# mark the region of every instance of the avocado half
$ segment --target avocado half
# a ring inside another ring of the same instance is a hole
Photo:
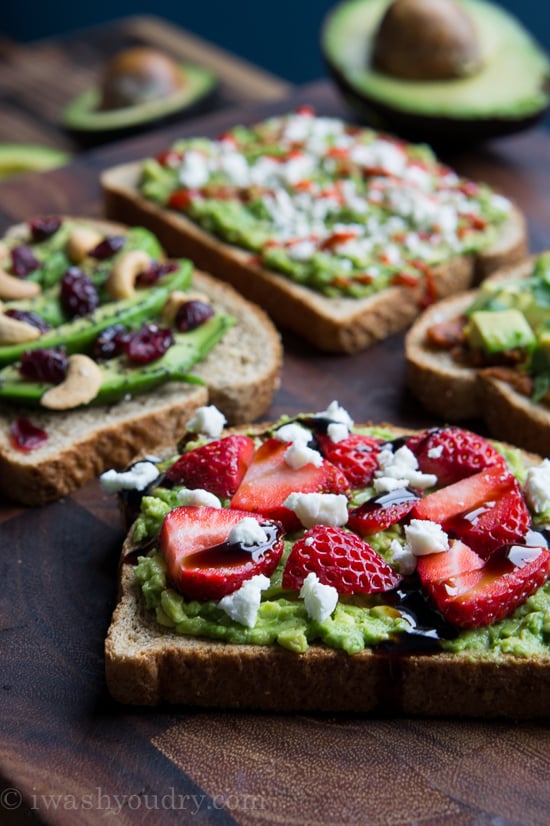
[[[182,87],[170,95],[152,100],[115,109],[103,110],[99,108],[102,93],[99,86],[91,88],[74,99],[65,109],[63,115],[63,125],[73,133],[98,138],[111,138],[141,129],[156,121],[170,118],[193,108],[214,92],[217,82],[215,74],[209,70],[195,65],[181,63],[179,67],[183,77]]]
[[[29,144],[0,143],[0,181],[28,172],[40,172],[62,166],[69,162],[70,154],[64,151],[45,146]]]
[[[513,133],[533,125],[543,117],[550,105],[550,63],[546,55],[518,21],[499,7],[483,0],[459,0],[459,4],[470,15],[479,40],[483,62],[477,73],[462,78],[441,80],[404,80],[376,70],[371,66],[375,35],[391,0],[345,0],[333,9],[324,21],[321,36],[321,48],[328,68],[349,105],[376,127],[395,131],[412,140],[426,140],[433,142],[477,141]]]

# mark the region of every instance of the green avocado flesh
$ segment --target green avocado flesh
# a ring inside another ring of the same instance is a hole
[[[406,81],[375,70],[371,64],[373,38],[390,0],[348,0],[336,7],[325,22],[322,37],[324,55],[335,76],[341,78],[352,94],[369,103],[410,115],[467,120],[522,120],[543,112],[549,104],[549,89],[550,65],[546,56],[521,24],[499,7],[483,0],[463,0],[460,4],[470,16],[478,35],[484,63],[479,71],[465,78],[439,81]]]
[[[427,270],[460,255],[476,252],[492,244],[510,213],[510,203],[485,186],[466,181],[441,164],[427,146],[403,143],[369,129],[362,129],[335,118],[315,117],[310,111],[299,111],[248,127],[238,126],[215,141],[204,138],[178,140],[168,151],[142,162],[140,192],[145,198],[178,211],[209,233],[252,253],[250,261],[328,297],[363,298],[395,286],[427,289]]]
[[[155,236],[141,227],[128,228],[124,235],[124,244],[118,252],[103,260],[87,256],[78,266],[89,278],[97,289],[100,305],[90,314],[68,319],[60,299],[62,278],[69,267],[73,266],[66,251],[68,240],[75,228],[83,226],[82,222],[63,221],[55,233],[45,240],[32,242],[28,235],[7,235],[5,241],[10,249],[23,245],[30,247],[39,266],[27,277],[45,287],[35,299],[5,301],[3,310],[32,311],[50,324],[51,328],[35,339],[22,343],[0,345],[0,401],[25,407],[40,407],[43,394],[54,385],[24,378],[20,372],[20,360],[24,352],[43,349],[59,349],[70,355],[76,353],[89,354],[98,334],[114,325],[121,325],[130,333],[139,330],[143,324],[153,322],[162,327],[167,326],[161,317],[161,311],[172,292],[186,292],[192,285],[192,263],[186,260],[170,262],[173,270],[164,274],[151,286],[137,287],[131,297],[113,301],[105,288],[111,269],[125,253],[139,249],[149,255],[152,261],[164,262],[163,252]],[[189,373],[193,365],[205,358],[236,320],[230,316],[217,311],[208,320],[188,332],[172,329],[173,343],[161,357],[144,364],[136,364],[123,355],[98,362],[102,375],[102,383],[98,393],[89,405],[110,404],[148,392],[160,385],[172,381],[195,383],[200,381]]]
[[[113,131],[139,126],[155,120],[163,118],[189,108],[212,91],[216,84],[216,76],[205,68],[182,63],[181,70],[185,78],[185,84],[182,89],[167,97],[117,109],[101,111],[97,108],[100,100],[100,91],[97,87],[90,89],[73,100],[66,108],[63,116],[64,126],[76,131],[94,132]]]
[[[550,658],[550,584],[541,587],[507,618],[480,629],[463,631],[438,640],[432,648],[408,648],[406,638],[412,627],[394,594],[339,596],[335,611],[321,622],[310,619],[298,592],[282,588],[282,572],[294,542],[303,535],[302,531],[286,537],[283,556],[276,571],[272,574],[270,587],[263,592],[257,619],[252,629],[231,619],[214,601],[201,602],[184,598],[170,583],[163,557],[157,548],[140,557],[134,571],[147,607],[154,612],[158,623],[178,634],[207,638],[236,644],[277,645],[299,654],[305,652],[312,643],[320,643],[353,655],[365,648],[404,643],[406,649],[421,654],[422,650],[455,652],[474,658],[509,656]],[[133,539],[137,544],[154,542],[166,514],[179,505],[178,488],[168,490],[159,486],[142,498],[140,517],[135,524]],[[403,526],[397,524],[383,532],[367,537],[368,543],[391,564],[391,541],[404,542]],[[525,470],[519,451],[497,444],[513,472],[524,480]],[[372,495],[372,490],[354,490],[354,499],[360,501]],[[361,430],[385,439],[381,430]]]
[[[46,171],[67,164],[71,158],[69,153],[49,147],[29,144],[0,144],[0,181],[22,173]]]

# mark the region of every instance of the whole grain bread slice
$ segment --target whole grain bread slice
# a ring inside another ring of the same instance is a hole
[[[421,653],[405,646],[370,648],[353,655],[319,644],[312,644],[305,653],[298,654],[274,645],[233,644],[183,635],[157,624],[154,612],[147,608],[134,573],[137,549],[130,528],[121,556],[118,599],[105,643],[105,672],[109,692],[119,703],[148,706],[166,704],[283,712],[313,712],[384,713],[427,716],[530,719],[550,717],[550,657],[529,658],[498,654],[490,656],[471,653]],[[540,456],[524,454],[526,464],[539,463]],[[393,427],[396,437],[404,435],[404,429]]]
[[[252,254],[222,241],[205,231],[181,213],[164,208],[145,198],[139,192],[141,161],[108,169],[101,176],[105,213],[110,218],[144,225],[154,231],[170,254],[190,257],[201,268],[232,284],[242,294],[265,309],[277,325],[293,331],[323,351],[355,353],[405,328],[417,317],[426,298],[427,285],[391,287],[371,297],[359,299],[326,297],[281,275],[258,266]],[[494,245],[477,254],[457,257],[434,269],[429,288],[433,300],[467,289],[500,267],[518,260],[527,254],[527,241],[525,220],[520,210],[513,208]]]
[[[193,273],[193,288],[210,297],[215,307],[235,317],[237,322],[204,360],[195,366],[191,372],[203,381],[204,385],[171,382],[149,393],[108,406],[94,406],[63,412],[28,409],[6,404],[0,404],[0,493],[10,499],[29,505],[40,505],[68,494],[109,467],[124,468],[136,455],[175,443],[195,410],[205,404],[215,404],[225,415],[230,424],[252,421],[265,413],[279,385],[282,362],[282,347],[278,333],[265,313],[245,299],[231,287],[199,271]],[[46,431],[48,439],[45,444],[27,453],[14,448],[10,438],[10,426],[19,417],[30,417],[34,425]],[[94,221],[102,226],[121,231],[124,227]]]
[[[518,444],[525,449],[550,456],[550,409],[546,403],[534,403],[510,384],[500,379],[455,361],[450,351],[434,347],[427,339],[427,330],[436,324],[459,317],[474,300],[477,291],[473,290],[446,299],[426,310],[407,333],[406,341],[407,382],[410,389],[426,409],[449,422],[478,418],[484,420],[493,437]],[[493,275],[490,280],[496,283],[527,277],[531,272],[534,258],[530,257],[518,265],[506,268]]]

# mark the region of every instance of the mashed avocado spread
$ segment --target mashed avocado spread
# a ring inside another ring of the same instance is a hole
[[[439,162],[427,146],[410,144],[333,118],[317,117],[305,108],[293,114],[272,118],[251,128],[239,126],[215,140],[203,138],[180,140],[169,150],[143,163],[140,190],[145,197],[186,214],[190,219],[227,242],[252,251],[261,265],[328,296],[366,297],[392,285],[416,285],[423,282],[431,268],[455,256],[476,251],[492,243],[510,211],[510,203],[486,187],[461,178]]]
[[[170,583],[165,562],[155,542],[167,513],[180,504],[179,488],[169,489],[158,486],[142,498],[140,515],[135,523],[133,537],[135,544],[153,546],[149,553],[140,557],[134,571],[148,608],[155,612],[158,623],[180,634],[203,637],[234,643],[265,645],[276,644],[300,654],[315,642],[353,654],[381,644],[392,646],[418,630],[401,597],[414,587],[414,576],[396,592],[371,595],[340,596],[334,612],[321,622],[310,618],[298,593],[284,589],[281,580],[285,563],[294,543],[301,533],[286,536],[283,557],[271,578],[269,588],[263,592],[256,622],[251,628],[234,621],[213,601],[186,600]],[[460,653],[473,658],[506,655],[521,657],[550,657],[550,584],[546,584],[504,620],[479,629],[437,634],[434,646],[420,646],[420,651],[440,650]],[[391,541],[404,542],[403,528],[398,522],[386,530],[368,537],[369,544],[388,562],[392,562]],[[525,482],[526,470],[519,451],[494,443],[506,458],[509,467],[520,482]],[[353,490],[351,501],[358,504],[370,496],[371,490]],[[384,439],[384,430],[374,429],[370,433]],[[427,638],[434,637],[429,627],[423,627]]]

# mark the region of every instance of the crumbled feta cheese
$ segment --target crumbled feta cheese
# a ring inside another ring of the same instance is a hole
[[[245,517],[232,527],[227,540],[228,544],[254,545],[258,545],[267,542],[268,537],[265,531],[256,519],[252,517]]]
[[[194,415],[187,424],[187,430],[194,433],[205,435],[212,438],[218,437],[221,433],[226,423],[226,417],[213,405],[200,407],[196,410]]]
[[[307,614],[312,619],[317,622],[322,622],[332,614],[338,602],[338,592],[335,587],[321,583],[315,573],[310,572],[305,579],[300,590],[299,596],[303,599]]]
[[[182,185],[188,188],[199,188],[203,186],[208,182],[210,174],[209,168],[208,159],[203,153],[191,149],[184,153],[179,171],[179,180]]]
[[[313,436],[309,430],[297,423],[293,422],[280,426],[274,433],[274,437],[279,440],[286,442],[307,444]]]
[[[319,452],[309,447],[302,442],[294,442],[285,450],[284,458],[287,465],[297,470],[309,464],[319,467],[323,464],[323,458]]]
[[[529,468],[524,490],[526,499],[529,505],[536,514],[542,513],[550,509],[550,459],[545,459],[539,465]]]
[[[416,557],[407,545],[403,545],[397,540],[391,540],[390,549],[392,556],[392,562],[398,565],[399,572],[403,575],[410,575],[416,570]]]
[[[222,610],[232,619],[240,624],[252,629],[256,623],[261,600],[261,592],[270,586],[270,579],[261,573],[244,582],[240,588],[222,598],[218,603],[218,607]]]
[[[421,489],[432,487],[437,483],[437,476],[433,474],[425,474],[418,470],[418,463],[416,457],[408,447],[402,446],[394,453],[390,448],[386,448],[380,452],[378,459],[379,467],[375,473],[374,488],[377,493],[387,492],[403,487],[410,487]]]
[[[416,556],[421,556],[433,553],[445,552],[449,550],[449,540],[447,535],[443,530],[440,525],[429,520],[411,519],[409,525],[405,526],[406,547],[410,552]]]
[[[342,441],[348,438],[349,434],[349,429],[347,425],[343,423],[339,422],[331,422],[327,428],[327,434],[329,438],[333,443],[337,443]]]
[[[115,493],[125,490],[135,490],[140,491],[144,489],[159,476],[159,471],[155,464],[148,462],[138,462],[128,470],[121,472],[111,469],[103,473],[100,477],[100,483],[103,489],[109,493]]]
[[[352,427],[354,422],[347,411],[339,405],[338,401],[334,400],[329,405],[326,410],[315,414],[315,418],[327,419],[333,422],[343,424],[350,428]]]
[[[200,488],[194,489],[184,489],[179,490],[177,496],[178,500],[182,506],[186,506],[199,507],[203,506],[217,508],[221,508],[222,506],[220,499],[209,491]]]
[[[428,454],[427,454],[430,459],[437,459],[441,457],[443,451],[443,447],[442,445],[438,445],[433,447],[432,447],[428,450]]]
[[[342,526],[348,522],[347,497],[342,494],[303,493],[293,492],[288,496],[283,504],[294,512],[304,527],[309,528],[315,525]]]

